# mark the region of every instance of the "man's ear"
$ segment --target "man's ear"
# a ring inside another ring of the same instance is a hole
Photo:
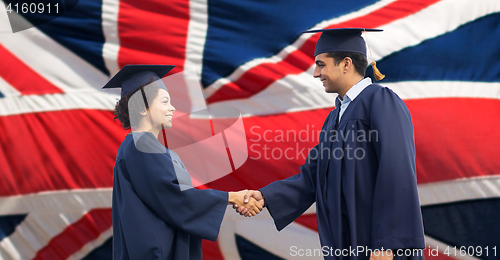
[[[347,72],[350,68],[351,67],[353,66],[352,59],[349,57],[345,57],[343,61],[344,63],[343,69],[344,73],[348,73]]]

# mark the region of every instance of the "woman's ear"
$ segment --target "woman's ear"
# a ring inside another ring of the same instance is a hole
[[[147,114],[147,110],[144,110],[139,113],[141,116],[146,116]]]

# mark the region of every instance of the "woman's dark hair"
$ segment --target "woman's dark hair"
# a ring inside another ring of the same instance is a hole
[[[350,57],[352,61],[357,73],[364,77],[368,63],[367,58],[366,56],[360,53],[354,52],[344,52],[338,51],[340,52],[328,52],[327,55],[328,57],[332,57],[336,66],[343,60],[347,57]]]
[[[148,103],[150,104],[157,95],[160,88],[153,84],[152,83],[160,79],[157,77],[153,77],[148,82],[141,85],[134,90],[134,91],[127,94],[119,100],[115,106],[114,113],[114,120],[118,119],[121,123],[121,126],[126,130],[131,129],[130,115],[137,115],[144,110],[149,108]],[[143,100],[142,93],[139,99],[135,98],[138,102],[129,102],[136,92],[141,90],[142,88],[146,97],[146,100]]]

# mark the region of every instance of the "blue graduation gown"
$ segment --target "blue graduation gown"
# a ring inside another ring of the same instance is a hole
[[[316,201],[318,229],[321,245],[328,248],[328,255],[324,259],[369,259],[369,254],[357,252],[346,257],[331,255],[331,249],[352,249],[361,246],[365,249],[412,249],[425,248],[423,227],[417,189],[413,127],[410,113],[403,101],[390,89],[371,83],[348,106],[339,123],[337,131],[333,131],[338,114],[338,108],[330,112],[321,131],[319,144],[311,150],[305,163],[300,168],[300,173],[286,179],[274,182],[260,190],[264,196],[267,207],[275,222],[277,229],[281,230],[298,217]],[[423,257],[412,256],[410,257],[396,257],[393,259],[423,259]]]
[[[202,259],[202,238],[215,241],[228,203],[228,192],[213,190],[184,189],[192,186],[189,175],[176,153],[163,147],[150,132],[137,133],[138,138],[135,144],[133,134],[128,134],[118,150],[114,171],[112,205],[113,231],[113,259],[173,259],[177,260]]]

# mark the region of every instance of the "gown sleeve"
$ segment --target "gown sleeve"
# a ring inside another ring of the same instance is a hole
[[[423,227],[417,188],[413,126],[410,113],[404,102],[393,92],[387,88],[382,88],[373,95],[370,119],[372,131],[376,130],[377,136],[374,141],[374,147],[379,162],[376,176],[374,193],[373,197],[371,243],[371,249],[378,249],[425,248]]]
[[[276,181],[260,189],[260,190],[264,197],[266,205],[275,223],[277,230],[280,231],[300,216],[315,202],[316,186],[316,171],[317,159],[312,159],[309,161],[313,152],[317,147],[316,145],[310,152],[306,161],[300,168],[300,173],[283,180]]]
[[[305,163],[300,168],[300,173],[283,180],[276,181],[260,189],[260,190],[264,197],[265,204],[274,220],[277,230],[280,231],[304,213],[316,200],[316,180],[319,152],[319,143],[310,151]],[[330,113],[322,128],[323,130],[327,122],[332,113]]]
[[[151,152],[141,152],[147,149],[139,149],[135,147],[126,155],[125,162],[128,176],[134,190],[139,198],[159,216],[162,220],[178,229],[201,238],[216,241],[220,226],[228,204],[228,193],[226,192],[208,189],[202,190],[186,187],[187,183],[180,183],[171,158],[168,152],[165,154],[165,149],[152,135],[144,135],[138,140],[136,145],[144,146]],[[186,175],[182,178],[186,179]]]

